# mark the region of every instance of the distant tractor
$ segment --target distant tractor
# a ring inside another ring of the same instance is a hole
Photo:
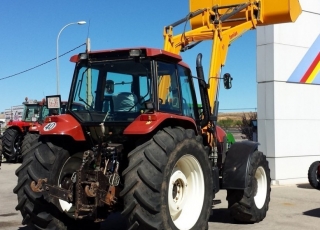
[[[29,128],[23,139],[21,147],[21,157],[23,157],[28,151],[33,144],[38,140],[39,136],[39,130],[41,126],[44,122],[46,117],[54,115],[64,114],[65,112],[67,102],[63,101],[62,103],[61,101],[61,106],[60,110],[58,109],[49,109],[46,103],[43,104],[40,109],[39,114],[37,121],[37,122],[32,123],[32,124]]]
[[[64,111],[65,107],[65,103],[61,103],[61,110],[55,111],[48,109],[46,105],[46,100],[44,99],[40,101],[35,100],[31,100],[26,97],[23,103],[24,107],[23,114],[21,119],[11,119],[7,124],[7,128],[3,134],[2,141],[2,153],[7,162],[13,163],[16,162],[21,162],[23,153],[27,152],[32,143],[33,142],[38,139],[38,129],[44,121],[45,117],[52,115],[59,114]]]
[[[21,119],[13,118],[7,123],[7,128],[3,135],[2,141],[3,155],[7,162],[18,162],[22,160],[20,158],[21,154],[21,147],[24,136],[29,131],[29,127],[36,123],[39,115],[39,111],[41,107],[44,103],[44,100],[40,101],[34,100],[30,100],[26,97],[23,103],[24,107],[23,114]]]

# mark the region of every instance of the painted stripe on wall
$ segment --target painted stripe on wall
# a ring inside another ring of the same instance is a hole
[[[317,38],[310,48],[309,49],[289,78],[287,82],[293,82],[306,83],[313,84],[311,83],[319,84],[320,82],[319,61],[320,63],[320,33]]]

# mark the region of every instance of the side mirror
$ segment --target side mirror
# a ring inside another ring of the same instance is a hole
[[[225,73],[223,76],[223,80],[225,89],[230,89],[232,86],[232,81],[233,79],[229,73]]]

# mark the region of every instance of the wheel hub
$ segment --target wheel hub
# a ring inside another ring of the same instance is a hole
[[[169,187],[169,192],[170,190],[172,195],[169,199],[169,207],[171,215],[172,216],[174,216],[178,214],[183,208],[186,189],[185,189],[187,184],[187,180],[185,176],[179,169],[175,168],[174,172],[171,177]]]
[[[71,177],[64,177],[64,178],[61,184],[61,187],[65,189],[69,190],[73,184],[72,185]]]

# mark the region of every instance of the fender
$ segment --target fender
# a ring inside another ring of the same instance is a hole
[[[173,114],[158,112],[154,112],[156,113],[148,114],[142,114],[137,117],[124,131],[123,133],[126,134],[146,134],[150,133],[154,130],[164,122],[168,120],[172,120],[176,125],[182,125],[179,123],[181,123],[185,124],[185,128],[190,128],[195,130],[196,132],[196,126],[195,121],[191,118],[184,116],[177,115]]]
[[[28,130],[28,127],[32,125],[33,125],[34,122],[17,121],[9,121],[7,125],[7,128],[12,128],[16,129],[22,133],[24,133],[25,129]]]
[[[223,168],[222,173],[222,189],[245,189],[247,186],[247,174],[248,166],[250,165],[250,161],[252,153],[257,149],[259,143],[250,141],[245,141],[241,142],[237,142],[232,145],[228,151]]]
[[[85,141],[85,137],[82,128],[80,124],[75,118],[68,114],[62,114],[60,115],[47,117],[42,125],[39,129],[39,134],[42,135],[64,135],[72,137],[75,141]]]

